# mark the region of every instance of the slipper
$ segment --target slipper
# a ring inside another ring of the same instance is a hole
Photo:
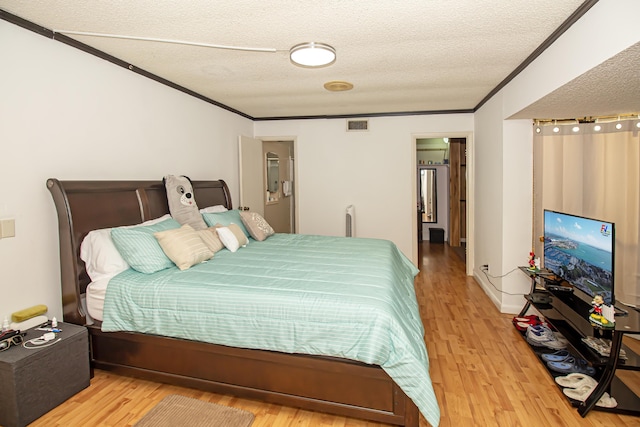
[[[527,323],[538,322],[534,324],[538,324],[541,322],[540,321],[537,315],[526,315],[528,316],[518,317],[514,317],[513,320],[515,322],[522,322]]]
[[[514,324],[519,331],[521,332],[525,332],[530,324],[531,323],[521,322],[514,322]]]
[[[560,350],[553,353],[541,354],[541,358],[546,362],[550,361],[559,362],[565,361],[567,359],[573,355],[568,351],[566,350]]]
[[[588,365],[584,359],[569,357],[565,361],[559,362],[555,362],[551,361],[547,362],[547,366],[552,370],[556,372],[563,373],[581,373],[593,376],[596,372],[594,368]]]
[[[582,387],[586,385],[594,387],[597,385],[597,381],[591,377],[585,374],[581,373],[571,373],[565,376],[560,376],[555,378],[556,383],[563,387],[572,388],[578,388]]]
[[[580,388],[576,389],[571,388],[567,388],[563,389],[563,393],[570,398],[576,400],[583,402],[589,397],[595,388],[595,386],[584,385]],[[608,408],[615,408],[617,405],[617,401],[606,392],[601,396],[601,397],[596,404],[596,406]]]
[[[513,323],[520,332],[526,331],[529,325],[537,325],[541,324],[541,322],[537,315],[529,315],[522,317],[514,317],[512,320]]]

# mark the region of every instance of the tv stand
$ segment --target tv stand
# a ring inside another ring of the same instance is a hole
[[[525,296],[526,303],[518,316],[523,317],[530,308],[534,307],[550,326],[560,332],[568,341],[568,350],[577,357],[584,359],[597,370],[594,378],[598,381],[598,385],[584,403],[567,398],[583,418],[593,409],[640,416],[640,398],[616,376],[616,370],[631,370],[640,371],[640,355],[622,343],[625,334],[640,334],[640,311],[629,310],[624,314],[615,317],[615,327],[605,328],[591,323],[588,319],[592,305],[590,296],[566,283],[558,285],[555,281],[548,287],[546,276],[526,267],[519,268],[532,279],[531,292]],[[581,339],[590,336],[611,339],[610,357],[601,356],[585,344]],[[619,402],[616,408],[597,408],[596,403],[605,392],[607,392]],[[620,349],[625,349],[627,361],[619,359]],[[537,298],[534,294],[544,293],[549,297]],[[564,285],[570,288],[571,292],[557,288]],[[552,376],[564,375],[548,370]],[[538,356],[541,354],[532,347]]]

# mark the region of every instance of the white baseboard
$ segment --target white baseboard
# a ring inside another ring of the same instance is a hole
[[[492,302],[501,313],[506,314],[518,314],[521,310],[525,304],[524,297],[521,304],[514,305],[512,304],[504,304],[499,297],[499,292],[491,284],[487,282],[485,277],[476,271],[475,270],[473,276],[487,295],[488,295]]]

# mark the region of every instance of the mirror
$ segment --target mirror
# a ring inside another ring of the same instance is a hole
[[[279,157],[276,153],[272,152],[266,152],[266,171],[267,191],[272,201],[277,199],[277,193],[279,189]]]
[[[421,209],[422,218],[422,222],[429,223],[437,223],[437,201],[436,178],[436,169],[430,168],[421,168],[419,180],[420,188],[419,201]]]

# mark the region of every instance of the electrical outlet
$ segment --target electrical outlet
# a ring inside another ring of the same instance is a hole
[[[489,271],[487,270],[489,270],[489,266],[488,264],[484,264],[481,266],[481,270]]]

